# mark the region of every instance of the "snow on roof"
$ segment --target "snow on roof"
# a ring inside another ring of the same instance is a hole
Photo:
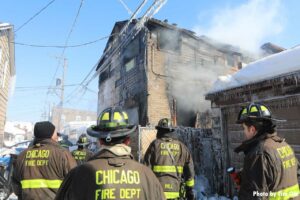
[[[8,23],[1,23],[0,21],[0,27],[7,27],[11,25]]]
[[[300,45],[291,49],[283,51],[279,53],[271,55],[251,63],[247,65],[243,68],[232,75],[220,76],[214,84],[208,94],[230,89],[257,82],[273,78],[281,75],[286,74],[300,70]]]

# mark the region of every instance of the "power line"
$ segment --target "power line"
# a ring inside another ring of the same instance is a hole
[[[81,0],[80,3],[80,5],[77,11],[77,13],[74,20],[69,33],[66,40],[65,45],[66,47],[68,43],[71,35],[75,27],[75,25],[79,16],[83,3],[83,0]],[[64,48],[63,52],[61,57],[63,57],[64,53],[66,48]]]
[[[58,88],[54,86],[26,86],[22,87],[15,87],[16,90],[22,89],[20,90],[33,89],[43,89],[54,88]],[[77,86],[80,84],[67,84],[69,85],[64,85],[64,87],[70,87]]]
[[[52,87],[50,86],[24,86],[22,87],[15,87],[18,88],[35,88],[48,87]],[[68,84],[63,86],[66,86],[64,87],[69,86],[76,86],[80,84]]]
[[[13,32],[15,33],[21,29],[36,17],[49,6],[56,0],[53,0],[51,1],[45,6],[30,18],[25,22],[18,28]]]
[[[47,45],[31,44],[19,42],[10,42],[17,45],[19,45],[32,47],[41,48],[73,48],[85,46],[95,43],[108,38],[112,36],[113,35],[108,35],[110,36],[105,36],[95,40],[79,44],[71,45]]]
[[[66,48],[67,45],[69,41],[71,34],[73,31],[76,23],[79,16],[80,11],[82,7],[83,1],[84,0],[81,0],[80,5],[77,11],[77,13],[73,22],[70,30],[67,37],[62,53],[60,57],[62,58],[64,55]],[[53,77],[50,85],[51,85],[55,77],[59,67],[60,61],[57,67]]]
[[[130,32],[126,34],[128,26],[137,15],[141,9],[145,4],[148,0],[143,0],[143,1],[132,15],[130,19],[128,21],[123,27],[119,33],[118,36],[120,39],[125,33],[127,37],[122,40],[119,45],[110,51],[108,56],[108,52],[104,52],[100,59],[101,61],[104,56],[106,56],[106,61],[100,66],[105,66],[110,58],[122,47],[126,45],[128,41],[137,35],[144,25],[149,18],[150,18],[159,11],[161,7],[165,4],[167,0],[155,0],[151,6],[147,9],[145,13],[136,25],[132,28]],[[74,89],[72,93],[67,97],[68,98],[67,104],[72,98],[73,94],[78,90],[84,94],[86,93],[87,87],[98,75],[104,69],[96,71],[88,80],[88,77],[92,74],[94,70],[98,65],[99,64],[96,64],[85,78],[78,87]],[[86,79],[88,81],[85,83]]]
[[[84,83],[94,71],[97,67],[97,64],[95,64],[89,72],[81,82],[78,87],[73,90],[66,98],[66,103],[69,103],[71,101],[72,97],[75,94],[77,94],[85,89],[83,89],[84,87]]]
[[[106,58],[105,62],[100,66],[106,66],[109,61],[121,47],[125,46],[129,41],[137,35],[144,26],[145,23],[159,11],[161,7],[165,4],[167,0],[155,0],[151,6],[147,9],[145,13],[140,19],[136,25],[132,28],[131,28],[130,32],[126,34],[127,37],[123,39],[118,46],[113,49],[109,52],[104,52],[100,60],[105,56]],[[124,26],[120,32],[118,37],[122,37],[123,33],[126,33],[129,24],[135,16],[140,8],[144,5],[147,0],[144,0],[140,6],[135,12],[128,22]],[[85,85],[87,87],[93,79],[97,77],[97,75],[101,73],[104,69],[100,70],[100,67],[99,69]],[[109,55],[106,54],[110,53],[109,54]]]
[[[73,31],[78,18],[83,4],[83,0],[81,0],[80,3],[79,7],[76,14],[75,18],[72,24],[71,28],[69,32],[66,40],[65,43],[62,53],[60,57],[62,58],[64,55],[66,48],[67,45],[68,47],[68,44],[71,34]],[[60,63],[60,61],[57,66],[54,74],[50,83],[51,86],[56,76]],[[49,94],[48,91],[46,95],[46,100],[45,100],[46,102]]]
[[[97,94],[98,94],[98,92],[91,89],[87,87],[86,86],[86,90],[92,93]]]
[[[133,13],[125,3],[123,0],[119,0],[119,1],[124,7],[127,11],[129,15],[133,15],[131,14]]]
[[[85,89],[92,80],[96,77],[97,77],[97,73],[94,73],[94,75],[88,80],[89,77],[94,71],[97,68],[98,64],[95,64],[90,71],[83,80],[78,87],[73,90],[67,97],[66,103],[69,103],[74,95],[75,93],[77,96],[79,92],[85,93],[86,91],[86,89]],[[143,1],[138,7],[134,13],[132,15],[128,21],[124,26],[120,32],[116,34],[119,35],[116,37],[121,37],[123,34],[127,29],[132,20],[135,18],[145,4],[146,4],[147,0],[143,0]],[[86,82],[88,83],[84,84],[87,79],[88,81]],[[105,53],[106,55],[106,52],[104,52],[103,57]]]

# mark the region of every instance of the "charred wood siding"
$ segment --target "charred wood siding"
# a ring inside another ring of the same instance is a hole
[[[271,110],[274,117],[285,119],[288,121],[277,123],[277,129],[278,135],[284,137],[289,144],[293,147],[298,160],[300,160],[300,119],[299,115],[300,109],[300,96],[296,95],[278,99],[264,100],[260,100],[259,102],[266,104]],[[243,156],[242,154],[238,155],[233,151],[244,139],[243,130],[240,125],[236,124],[236,120],[237,114],[240,108],[240,105],[231,105],[233,106],[223,108],[222,111],[223,118],[227,126],[223,133],[224,134],[224,138],[228,138],[229,143],[228,148],[229,154],[230,156],[229,160],[229,164],[236,166],[241,167],[242,163]]]
[[[258,102],[263,103],[269,107],[273,117],[288,120],[284,122],[277,123],[277,131],[278,135],[286,139],[286,140],[293,148],[297,158],[300,160],[300,96],[299,87],[300,72],[294,72],[294,73],[283,75],[280,77],[275,77],[272,79],[254,83],[229,90],[207,95],[206,99],[211,99],[213,108],[221,112],[215,116],[221,118],[223,123],[220,128],[213,130],[216,133],[221,133],[224,147],[223,156],[225,159],[226,167],[233,166],[238,168],[242,167],[243,159],[243,153],[238,154],[234,153],[234,148],[241,144],[243,140],[245,140],[242,127],[236,124],[237,116],[240,110],[241,106],[248,104],[250,102]],[[228,185],[232,184],[229,179],[225,179]],[[233,187],[228,188],[228,192],[233,191]]]
[[[171,117],[171,103],[174,97],[171,91],[173,86],[169,79],[182,79],[184,75],[179,71],[183,68],[189,69],[207,69],[212,66],[216,66],[219,75],[225,74],[231,70],[235,66],[229,65],[241,61],[245,61],[241,53],[237,53],[231,48],[216,44],[204,37],[197,37],[190,31],[173,26],[155,19],[151,19],[146,25],[146,30],[142,31],[125,46],[118,50],[116,54],[111,57],[110,52],[121,43],[116,35],[124,22],[117,22],[113,30],[112,35],[107,44],[105,55],[99,64],[100,64],[98,113],[108,106],[120,105],[126,108],[137,108],[139,116],[138,122],[142,125],[151,124],[156,124],[159,119],[163,117]],[[178,121],[181,125],[194,126],[196,117],[195,108],[186,109],[182,100],[178,100],[178,111],[183,113],[182,115],[178,114],[179,118]],[[193,82],[186,82],[186,88],[196,83]],[[194,97],[188,96],[190,99]]]
[[[173,91],[176,90],[175,86],[172,84],[178,80],[181,82],[187,78],[182,73],[183,69],[193,71],[201,69],[204,71],[212,66],[216,66],[217,70],[216,70],[219,75],[229,72],[232,67],[233,66],[227,65],[227,58],[230,57],[233,59],[234,55],[229,53],[228,55],[220,51],[215,47],[202,40],[194,38],[184,34],[178,34],[178,30],[173,30],[173,32],[177,33],[172,46],[161,48],[160,36],[162,32],[167,31],[162,28],[152,30],[148,39],[147,58],[148,95],[149,93],[148,102],[148,115],[150,124],[155,124],[162,117],[170,117],[171,113],[171,103],[174,97],[176,98],[178,107],[178,113],[177,118],[178,124],[188,126],[194,126],[195,124],[196,114],[192,112],[199,108],[187,108],[183,99],[179,99],[175,96]],[[193,87],[196,83],[192,81],[185,82],[186,88]],[[186,94],[182,93],[182,96],[189,98],[195,98],[192,96],[185,96]],[[204,74],[199,74],[200,78]],[[180,36],[180,39],[176,38]]]
[[[222,172],[223,160],[221,157],[222,153],[221,144],[221,139],[213,136],[211,129],[205,129],[186,127],[177,127],[175,133],[180,141],[184,143],[190,151],[193,158],[194,166],[197,180],[196,181],[196,189],[199,193],[204,192],[209,195],[214,194],[218,192],[220,194],[224,192],[223,176]],[[156,132],[157,130],[153,127],[139,127],[139,133],[132,136],[135,141],[140,141],[138,150],[142,163],[143,161],[143,157],[145,153],[152,141],[156,139]],[[203,182],[198,181],[200,177],[204,177],[208,181],[207,185]],[[132,153],[136,153],[134,149]]]
[[[212,194],[216,193],[223,194],[224,190],[222,168],[223,165],[221,157],[222,156],[221,151],[221,140],[214,137],[210,129],[204,129],[185,127],[179,127],[176,129],[179,139],[186,145],[190,151],[193,158],[195,172],[197,176],[205,176],[210,184],[206,187],[204,192],[207,194]],[[203,183],[199,183],[197,184],[203,185]]]
[[[207,95],[206,99],[211,99],[214,104],[219,105],[229,105],[235,103],[241,103],[258,99],[264,99],[278,97],[286,95],[291,95],[295,94],[300,93],[300,71],[294,73],[285,75],[280,77],[275,77],[272,79],[259,82],[243,86],[226,91],[226,92],[222,91]]]
[[[129,109],[130,108],[137,108],[139,116],[138,121],[133,122],[135,123],[146,124],[146,115],[144,107],[146,107],[146,99],[145,101],[147,95],[146,88],[145,64],[144,56],[145,58],[144,52],[145,46],[143,42],[141,37],[138,35],[133,41],[123,48],[115,55],[110,59],[108,66],[104,66],[100,69],[99,82],[98,105],[98,114],[107,107],[119,105]],[[102,82],[101,77],[106,77]]]

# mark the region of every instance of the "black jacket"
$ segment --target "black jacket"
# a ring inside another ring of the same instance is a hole
[[[144,160],[145,165],[152,169],[155,174],[158,178],[161,183],[167,199],[173,199],[177,198],[181,196],[180,191],[180,185],[184,182],[186,186],[186,189],[192,192],[194,185],[194,177],[195,175],[193,162],[192,157],[189,151],[186,146],[175,137],[171,137],[175,133],[163,133],[162,136],[159,132],[157,139],[152,142],[145,153]],[[169,155],[172,154],[172,156]]]
[[[165,199],[163,191],[159,182],[151,170],[145,166],[133,160],[132,156],[128,155],[119,156],[108,150],[102,150],[91,158],[91,160],[77,167],[70,172],[64,181],[57,195],[56,200],[84,200],[107,199],[118,199],[163,200]]]
[[[266,199],[300,199],[299,187],[297,177],[298,162],[291,147],[285,142],[285,139],[278,137],[276,133],[270,134],[266,134],[259,135],[245,142],[240,147],[236,148],[236,152],[244,151],[245,155],[243,169],[241,173],[241,185],[239,193],[239,200]]]
[[[24,151],[17,158],[13,174],[13,186],[15,194],[17,195],[19,200],[38,200],[36,199],[49,200],[54,199],[59,188],[63,180],[67,175],[68,172],[77,165],[74,159],[68,150],[62,147],[57,143],[50,139],[39,140],[35,141],[35,144]]]

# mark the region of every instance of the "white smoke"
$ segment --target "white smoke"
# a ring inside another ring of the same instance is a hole
[[[226,43],[240,47],[242,49],[250,51],[254,53],[258,51],[259,47],[264,43],[266,38],[279,34],[283,30],[284,18],[284,9],[282,4],[282,0],[250,0],[245,3],[236,7],[231,7],[223,8],[212,13],[212,16],[208,27],[203,27],[201,24],[194,27],[195,32],[200,35],[205,35],[221,42]]]
[[[169,79],[169,91],[172,96],[177,100],[178,106],[186,108],[185,110],[205,112],[205,111],[210,109],[210,101],[205,100],[205,95],[210,89],[216,79],[220,75],[224,74],[227,69],[224,68],[217,65],[210,65],[199,67],[194,67],[196,66],[185,64],[187,65],[182,66],[179,64],[177,65],[173,64],[173,66],[177,70],[167,72],[174,78]]]

